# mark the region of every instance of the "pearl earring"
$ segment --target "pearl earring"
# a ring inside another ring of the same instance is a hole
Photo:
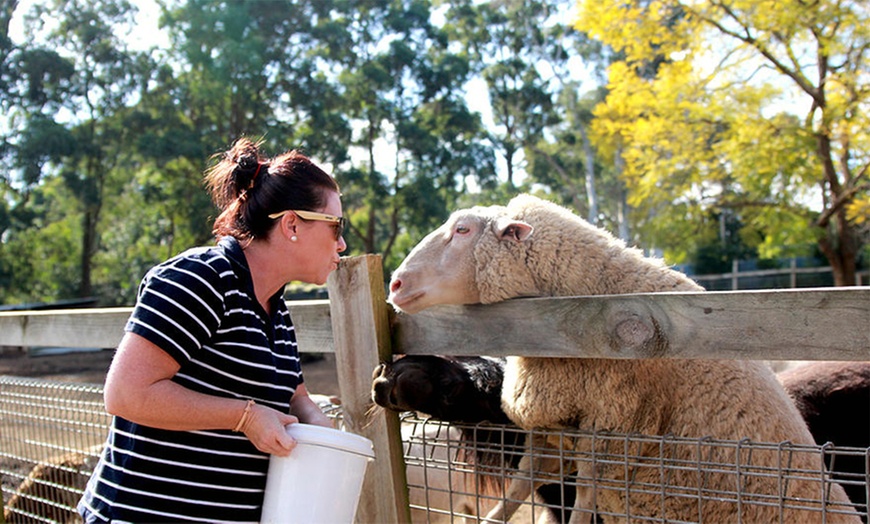
[[[290,237],[290,239],[292,242],[296,242],[298,239],[296,235],[294,235]]]

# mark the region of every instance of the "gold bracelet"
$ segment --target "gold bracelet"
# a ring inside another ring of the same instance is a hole
[[[242,415],[238,422],[233,430],[235,432],[239,432],[243,431],[252,408],[255,404],[255,401],[253,399],[249,399],[245,407]]]

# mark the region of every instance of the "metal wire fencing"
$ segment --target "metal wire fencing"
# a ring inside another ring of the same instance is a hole
[[[528,432],[501,425],[449,425],[409,413],[402,415],[402,437],[413,522],[487,522],[553,522],[835,522],[867,520],[869,448],[854,448],[669,437],[558,430]],[[102,449],[110,419],[104,410],[101,386],[63,383],[0,376],[0,466],[6,522],[80,522],[74,509]],[[321,408],[342,426],[341,407],[321,399]],[[848,499],[836,496],[844,489]]]
[[[0,376],[0,474],[2,478],[4,513],[7,522],[74,522],[78,519],[74,509],[90,474],[97,461],[106,433],[109,417],[103,408],[102,387],[93,385],[63,383]]]
[[[403,416],[403,435],[412,513],[415,522],[694,522],[783,522],[867,522],[869,449],[728,440],[619,434],[600,431],[524,431],[500,425],[447,425],[434,420],[422,419],[410,413]]]

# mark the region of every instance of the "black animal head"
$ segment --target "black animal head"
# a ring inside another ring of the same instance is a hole
[[[373,373],[372,398],[377,405],[396,411],[417,411],[448,422],[476,423],[486,421],[497,423],[510,423],[501,408],[500,401],[504,364],[503,360],[480,357],[451,357],[420,355],[409,355],[390,363],[380,364]]]

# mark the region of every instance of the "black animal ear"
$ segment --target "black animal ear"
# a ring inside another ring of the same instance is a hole
[[[525,222],[504,217],[500,217],[494,223],[493,228],[496,235],[499,239],[513,241],[519,243],[524,241],[530,237],[534,229],[531,225]]]

